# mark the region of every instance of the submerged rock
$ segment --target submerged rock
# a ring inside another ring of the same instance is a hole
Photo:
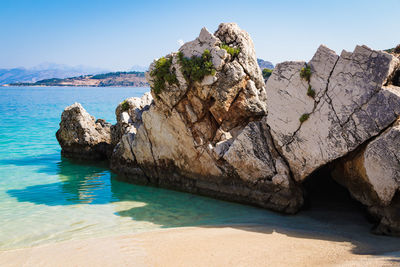
[[[111,124],[108,123],[101,119],[95,120],[95,118],[88,113],[79,103],[75,103],[64,110],[61,117],[60,128],[56,134],[57,139],[62,149],[62,156],[86,159],[105,159],[111,155],[112,148],[111,141]]]

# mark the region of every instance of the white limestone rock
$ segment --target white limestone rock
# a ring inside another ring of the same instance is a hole
[[[118,144],[124,134],[136,134],[137,129],[142,122],[142,115],[143,111],[147,110],[152,102],[153,99],[150,93],[145,93],[141,98],[137,97],[131,97],[121,102],[116,108],[115,112],[117,123],[111,127],[112,137],[112,141],[114,145]]]
[[[107,158],[112,150],[111,141],[111,135],[110,124],[101,119],[97,120],[86,111],[78,102],[64,109],[61,116],[60,129],[57,131],[56,136],[59,143],[62,148],[62,152],[63,156],[87,159],[100,159]]]
[[[133,143],[138,130],[142,124],[142,113],[148,109],[153,101],[152,97],[150,93],[146,93],[140,98],[136,97],[132,97],[125,100],[118,105],[115,112],[117,121],[117,124],[111,127],[112,139],[115,145],[110,162],[110,166],[114,171],[128,175],[143,175],[143,173],[137,165],[135,156],[133,152]]]
[[[355,153],[344,158],[336,164],[337,165],[335,178],[347,187],[359,201],[368,206],[377,205],[388,206],[391,202],[396,193],[400,188],[400,118],[395,124],[370,142],[363,148]],[[362,182],[368,185],[369,190],[361,190],[350,183]]]
[[[321,46],[309,64],[312,70],[310,85],[316,92],[316,99],[306,96],[308,84],[303,81],[299,80],[300,63],[284,63],[285,67],[278,66],[271,76],[267,83],[268,124],[271,128],[271,133],[279,149],[288,162],[296,180],[301,181],[318,168],[352,151],[368,139],[376,135],[395,120],[400,113],[400,95],[396,87],[385,86],[387,79],[399,64],[398,59],[386,53],[372,50],[364,46],[357,46],[353,53],[343,52],[339,58],[325,47]],[[300,124],[299,117],[305,113],[309,114],[309,119]],[[285,114],[283,108],[288,108]]]
[[[142,115],[142,123],[137,130],[131,145],[123,145],[126,150],[131,149],[137,166],[143,170],[147,179],[154,184],[245,202],[291,213],[297,212],[302,203],[302,192],[292,181],[288,169],[273,147],[267,128],[261,130],[259,121],[267,112],[265,85],[256,58],[253,43],[248,34],[233,23],[221,24],[213,35],[203,27],[198,38],[183,45],[179,50],[187,58],[200,57],[206,49],[210,51],[212,62],[216,71],[215,75],[205,76],[202,81],[187,81],[182,73],[178,53],[172,53],[166,56],[172,62],[170,73],[176,75],[178,84],[165,84],[165,88],[156,94],[152,89],[154,103]],[[234,57],[221,48],[221,43],[240,49],[239,54]],[[151,64],[147,77],[152,88],[155,81],[151,74],[156,66],[156,61]],[[265,151],[262,157],[257,151]],[[268,139],[268,144],[264,143]]]
[[[258,65],[255,51],[253,42],[249,34],[245,31],[240,29],[236,23],[221,23],[218,29],[215,34],[222,42],[228,45],[235,47],[240,48],[240,52],[238,56],[238,61],[241,65],[246,73],[252,78],[258,88],[264,87],[264,80],[262,76],[262,73]]]
[[[350,192],[353,197],[368,207],[369,212],[376,218],[379,224],[376,229],[376,232],[385,234],[400,235],[400,141],[400,117],[394,124],[381,134],[360,149],[338,161],[333,172],[333,178],[346,187]]]
[[[254,122],[250,122],[241,132],[233,142],[223,157],[227,163],[231,165],[240,178],[246,181],[257,184],[262,184],[267,188],[265,192],[266,195],[271,194],[269,200],[278,206],[282,206],[286,205],[286,212],[294,212],[299,208],[302,203],[302,192],[293,182],[290,176],[290,172],[288,167],[284,161],[275,149],[272,139],[266,126],[265,116],[262,121]],[[278,193],[270,193],[271,188]]]

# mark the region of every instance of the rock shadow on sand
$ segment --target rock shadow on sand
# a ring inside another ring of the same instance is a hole
[[[83,162],[62,158],[57,164],[56,172],[61,182],[30,186],[23,189],[14,189],[6,192],[20,201],[49,206],[87,204],[94,205],[111,204],[115,206],[116,215],[133,219],[131,220],[150,222],[165,228],[191,226],[214,227],[232,227],[247,231],[261,232],[268,235],[276,232],[295,237],[302,238],[328,240],[338,242],[350,242],[353,246],[352,253],[366,255],[391,255],[396,261],[400,263],[400,243],[397,238],[373,235],[369,231],[372,225],[368,223],[358,205],[346,199],[345,192],[330,194],[326,193],[322,187],[309,208],[294,216],[280,214],[270,211],[250,206],[215,200],[210,198],[148,186],[129,184],[119,181],[119,177],[111,173],[105,164],[99,164]],[[43,160],[43,168],[38,171],[51,171],[50,162],[48,167]],[[126,208],[126,202],[133,203],[141,203],[138,205],[133,204]],[[23,160],[18,161],[9,161],[19,164],[25,164]],[[334,196],[342,196],[337,199],[328,199]],[[328,187],[333,185],[328,183]]]

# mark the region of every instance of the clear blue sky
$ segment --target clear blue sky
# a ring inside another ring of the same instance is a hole
[[[196,37],[203,25],[214,33],[220,22],[236,22],[242,28],[249,32],[254,41],[258,57],[277,63],[287,60],[309,60],[321,42],[339,53],[343,49],[352,50],[356,44],[365,44],[375,49],[391,48],[400,42],[399,0],[371,1],[367,0],[327,1],[289,1],[253,1],[249,0],[235,1],[192,1],[76,0],[0,0],[0,67],[32,66],[45,62],[51,62],[72,65],[84,65],[119,70],[127,69],[134,65],[148,65],[153,59],[178,49],[178,40],[190,41]]]

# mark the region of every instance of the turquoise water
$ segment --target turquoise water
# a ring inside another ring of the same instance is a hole
[[[0,90],[0,249],[7,249],[31,246],[52,242],[73,239],[139,232],[165,227],[174,227],[210,224],[255,223],[271,220],[271,212],[251,207],[158,188],[133,185],[118,181],[118,177],[109,171],[105,162],[79,162],[60,157],[60,148],[55,137],[63,108],[75,102],[80,102],[90,114],[98,118],[103,118],[115,124],[114,111],[118,103],[128,97],[142,95],[149,88],[74,88],[54,87],[50,88],[28,87],[5,87]]]

